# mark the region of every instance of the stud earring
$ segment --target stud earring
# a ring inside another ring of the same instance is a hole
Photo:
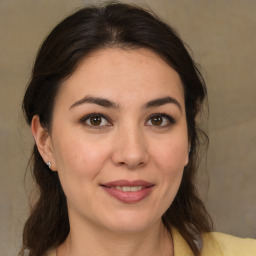
[[[51,162],[49,161],[46,163],[49,168],[51,168]]]

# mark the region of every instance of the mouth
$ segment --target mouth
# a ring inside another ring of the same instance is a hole
[[[117,186],[113,187],[110,187],[108,188],[115,189],[125,192],[134,192],[139,191],[147,187],[141,186]]]
[[[117,180],[119,181],[108,182],[110,183],[101,184],[102,188],[112,197],[124,203],[136,203],[142,200],[150,195],[154,186],[155,185],[151,183],[146,181],[140,180],[133,181],[121,180]]]

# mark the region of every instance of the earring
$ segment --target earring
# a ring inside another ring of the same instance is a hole
[[[46,163],[49,168],[51,168],[51,162],[49,161]]]

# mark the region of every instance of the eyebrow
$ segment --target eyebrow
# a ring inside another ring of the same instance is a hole
[[[90,104],[94,104],[108,108],[120,109],[119,108],[121,107],[119,105],[107,99],[99,97],[87,96],[85,96],[85,97],[77,101],[69,107],[71,109],[75,107],[86,103]],[[176,105],[179,109],[182,114],[182,109],[181,104],[174,98],[169,96],[167,97],[159,98],[152,100],[148,102],[144,105],[144,108],[149,108],[156,107],[171,103]]]
[[[79,100],[70,106],[70,109],[74,107],[78,106],[85,103],[94,104],[108,108],[116,108],[114,109],[120,108],[119,105],[107,99],[98,97],[89,96],[85,96],[85,97]]]
[[[181,104],[174,98],[169,96],[167,97],[159,98],[152,100],[147,103],[146,102],[145,108],[148,108],[160,106],[170,103],[175,104],[179,109],[182,114],[182,109]]]

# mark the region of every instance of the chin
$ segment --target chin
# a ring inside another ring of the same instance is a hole
[[[147,215],[143,214],[137,214],[133,212],[128,212],[130,213],[124,213],[116,215],[112,215],[112,218],[107,220],[106,223],[107,228],[112,231],[116,233],[137,233],[145,231],[151,228],[157,221],[158,220],[154,220]]]

